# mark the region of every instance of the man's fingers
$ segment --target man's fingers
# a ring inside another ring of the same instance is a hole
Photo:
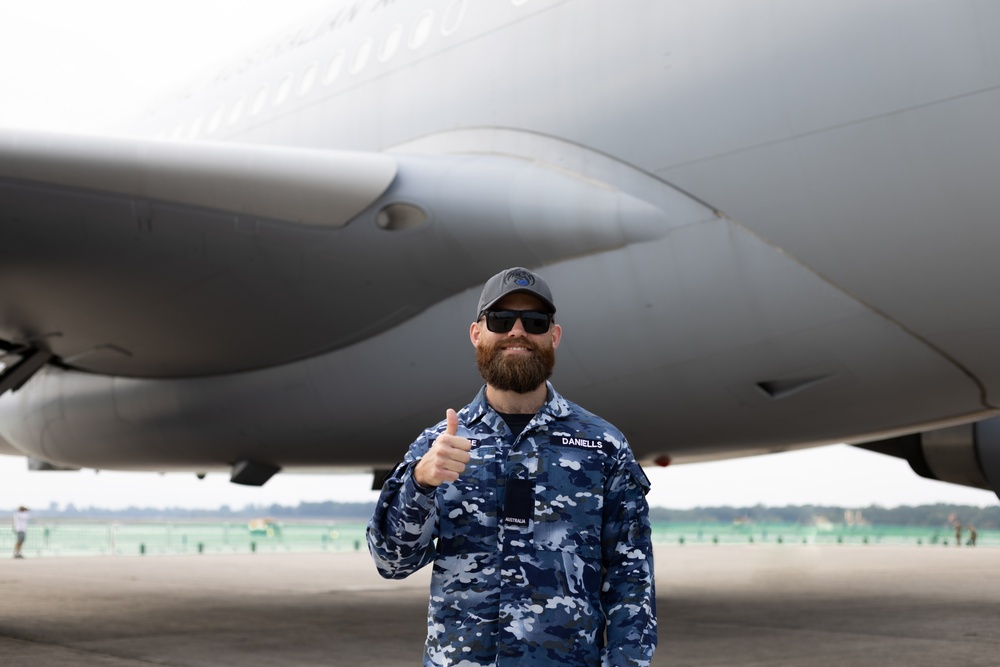
[[[449,408],[446,412],[446,431],[438,437],[438,442],[457,449],[467,451],[471,450],[471,443],[465,438],[456,435],[457,433],[459,424],[456,411]]]
[[[469,451],[460,447],[453,447],[444,455],[449,459],[463,465],[463,466],[471,461],[471,455]],[[462,439],[462,441],[458,444],[468,444],[467,440]]]
[[[446,459],[441,461],[441,467],[446,470],[457,473],[461,473],[465,471],[466,467],[466,464],[460,461],[452,459]]]
[[[452,449],[467,452],[471,450],[471,443],[468,439],[458,436],[450,436],[442,434],[438,439],[437,442]]]
[[[456,411],[449,408],[446,412],[446,429],[444,433],[440,434],[430,449],[418,463],[415,473],[416,481],[424,486],[437,486],[446,481],[454,482],[466,469],[471,457],[470,451],[473,444],[466,438],[457,435],[459,424]]]

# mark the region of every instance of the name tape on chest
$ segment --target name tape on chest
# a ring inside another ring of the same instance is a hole
[[[597,450],[604,451],[608,444],[602,440],[590,439],[579,437],[554,435],[550,437],[550,444],[555,446],[566,447],[570,447],[587,450]]]

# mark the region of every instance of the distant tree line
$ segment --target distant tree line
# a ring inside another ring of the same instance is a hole
[[[328,501],[324,502],[303,502],[296,506],[270,505],[252,505],[235,510],[224,504],[219,509],[157,508],[130,507],[126,509],[77,508],[71,503],[61,510],[54,504],[47,509],[32,510],[34,518],[92,519],[175,520],[180,519],[203,520],[247,520],[255,518],[337,519],[367,521],[374,511],[375,503],[371,502],[345,503]]]
[[[980,529],[1000,529],[1000,506],[982,507],[945,504],[885,508],[875,505],[862,508],[811,505],[776,507],[757,506],[749,507],[707,507],[681,510],[655,507],[649,511],[652,522],[690,522],[731,524],[735,522],[813,524],[824,521],[833,524],[843,524],[849,511],[852,519],[876,525],[941,527],[949,524],[953,515],[964,524],[971,524]],[[78,509],[71,504],[62,509],[54,505],[47,509],[33,512],[36,518],[165,520],[169,519],[214,520],[244,520],[268,517],[276,519],[315,519],[367,521],[373,513],[375,504],[371,502],[348,503],[328,501],[324,502],[303,502],[296,506],[270,505],[250,506],[237,510],[224,506],[211,510],[175,508],[171,509],[131,508],[120,510],[94,508]]]

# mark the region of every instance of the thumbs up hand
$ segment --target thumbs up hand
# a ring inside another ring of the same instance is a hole
[[[436,487],[445,482],[455,482],[465,470],[470,459],[471,441],[457,435],[458,421],[456,412],[449,408],[446,413],[446,430],[434,442],[428,451],[417,463],[414,469],[414,480],[423,487]]]

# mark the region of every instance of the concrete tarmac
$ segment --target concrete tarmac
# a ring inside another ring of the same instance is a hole
[[[160,665],[180,667],[358,665],[413,667],[420,664],[430,569],[399,583],[379,579],[366,553],[261,554],[0,560],[0,665],[130,667]],[[1000,550],[934,547],[751,545],[743,546],[672,546],[656,550],[660,646],[653,663],[657,666],[889,666],[1000,666]]]

